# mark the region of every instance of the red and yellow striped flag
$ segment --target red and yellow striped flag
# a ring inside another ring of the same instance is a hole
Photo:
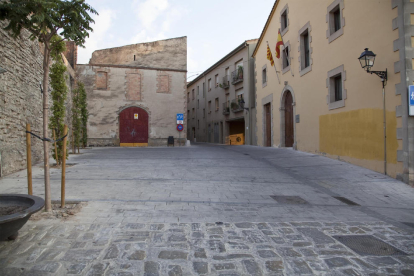
[[[270,62],[272,67],[273,65],[274,67],[274,62],[273,57],[271,51],[269,47],[269,44],[267,47],[267,58]]]
[[[281,55],[280,54],[280,46],[284,46],[283,40],[280,33],[280,28],[278,32],[278,37],[276,45],[276,58],[280,59]]]

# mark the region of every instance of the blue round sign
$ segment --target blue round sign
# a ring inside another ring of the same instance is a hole
[[[184,127],[183,128],[183,124],[178,124],[177,126],[177,130],[180,131],[182,131]]]

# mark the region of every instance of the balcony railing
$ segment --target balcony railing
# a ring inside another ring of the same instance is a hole
[[[232,84],[236,84],[243,81],[243,67],[239,66],[238,69],[232,72]]]
[[[230,110],[229,103],[227,102],[225,103],[223,103],[223,115],[227,115],[230,114]]]
[[[230,87],[230,85],[229,76],[225,76],[224,75],[222,84],[220,84],[220,87],[224,89],[226,89]]]
[[[232,111],[232,112],[236,113],[237,112],[243,111],[243,109],[240,104],[239,101],[239,99],[236,99],[232,100],[232,101],[230,106]]]

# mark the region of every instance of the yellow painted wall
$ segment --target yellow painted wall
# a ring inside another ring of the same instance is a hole
[[[341,113],[323,115],[319,117],[320,126],[319,130],[320,136],[320,152],[340,156],[346,156],[358,159],[384,161],[383,112],[381,109],[359,109]],[[388,111],[386,115],[387,119],[387,162],[397,164],[397,153],[398,145],[396,137],[396,119],[395,112]]]
[[[255,56],[257,99],[257,136],[259,145],[263,146],[263,111],[262,99],[273,93],[272,118],[273,138],[272,145],[276,147],[281,146],[280,114],[281,96],[286,81],[292,89],[295,103],[295,114],[300,114],[300,123],[295,124],[297,150],[316,153],[343,160],[381,172],[383,171],[382,160],[383,151],[382,106],[382,84],[378,76],[367,74],[361,67],[357,58],[367,47],[377,55],[373,69],[378,71],[388,69],[388,80],[385,90],[388,125],[388,152],[390,165],[388,169],[389,174],[394,177],[403,170],[403,163],[396,161],[397,150],[402,149],[402,142],[396,138],[397,128],[402,127],[402,118],[395,115],[396,107],[401,105],[401,95],[395,95],[395,85],[400,82],[400,73],[394,73],[394,63],[399,60],[399,52],[393,51],[393,41],[398,39],[398,29],[392,31],[392,20],[398,16],[398,9],[392,9],[389,0],[370,0],[364,1],[344,0],[343,16],[345,20],[344,34],[329,44],[326,34],[329,25],[326,21],[327,8],[334,0],[314,0],[310,1],[294,0],[280,0]],[[279,84],[275,71],[267,60],[266,41],[268,41],[278,70],[282,70],[282,60],[275,59],[275,48],[280,21],[280,13],[287,3],[289,10],[289,29],[283,37],[285,43],[290,42],[292,59],[291,68],[294,76],[289,72],[279,74],[280,80]],[[344,107],[330,110],[327,102],[328,90],[326,83],[328,71],[344,65],[346,79],[343,83],[347,93]],[[310,21],[311,50],[312,70],[303,76],[299,75],[299,30]],[[262,88],[261,69],[266,63],[268,70],[267,87]],[[373,133],[367,134],[367,130],[362,127],[370,122],[374,125],[368,128],[379,128]],[[337,121],[345,128],[341,129],[331,126]],[[361,145],[368,146],[360,153]],[[336,133],[340,133],[341,137],[335,137]]]

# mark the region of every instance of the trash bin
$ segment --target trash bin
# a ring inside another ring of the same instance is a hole
[[[174,145],[174,137],[173,136],[169,136],[168,138],[168,142],[167,146],[170,146],[172,144],[173,147]]]

